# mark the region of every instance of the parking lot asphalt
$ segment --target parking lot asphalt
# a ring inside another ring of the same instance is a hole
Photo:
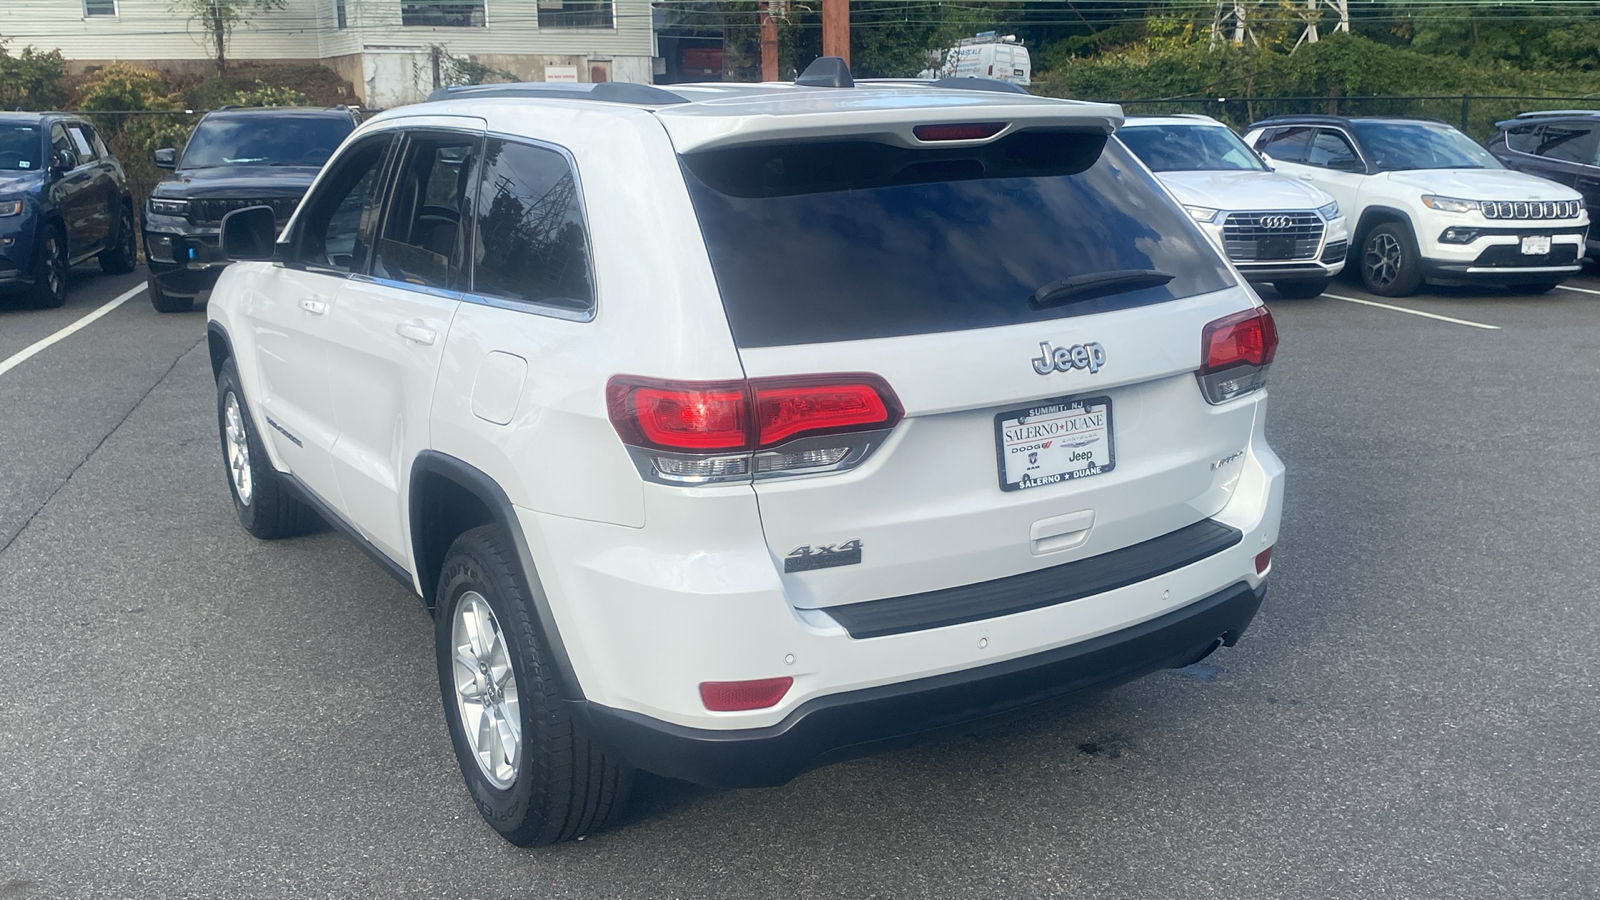
[[[1324,298],[1270,302],[1284,340],[1270,378],[1269,437],[1290,468],[1285,516],[1265,607],[1245,640],[1196,667],[1159,674],[1055,712],[812,772],[781,788],[730,793],[642,777],[625,823],[582,842],[538,850],[513,849],[480,822],[463,788],[443,725],[426,611],[355,548],[330,531],[278,543],[256,542],[238,527],[223,483],[201,314],[159,316],[142,295],[0,377],[0,897],[662,897],[1531,898],[1600,896],[1600,590],[1594,562],[1600,504],[1600,294],[1560,290],[1534,298],[1459,289],[1382,302],[1341,281]],[[25,312],[0,304],[0,360],[137,284],[140,276],[78,279],[68,311]],[[1594,274],[1570,284],[1600,292]]]

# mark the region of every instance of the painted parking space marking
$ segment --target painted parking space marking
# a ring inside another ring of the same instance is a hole
[[[1600,290],[1572,286],[1563,284],[1564,285],[1557,285],[1558,289],[1600,296]]]
[[[65,327],[42,339],[0,362],[0,375],[3,375],[47,348],[86,327],[146,290],[147,285],[142,284],[129,290]]]
[[[1487,330],[1501,330],[1500,326],[1470,321],[1403,307],[1357,298],[1327,293],[1321,296],[1413,315],[1460,325]]]

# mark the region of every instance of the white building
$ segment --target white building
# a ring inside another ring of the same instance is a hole
[[[448,81],[453,58],[511,73],[519,80],[651,82],[653,43],[650,0],[286,0],[284,9],[254,13],[234,31],[227,50],[230,60],[323,64],[351,81],[366,106],[387,107],[420,100],[441,80]],[[170,0],[0,0],[0,31],[13,53],[30,44],[42,50],[58,49],[77,69],[124,60],[156,68],[204,68],[211,56],[209,39],[200,26],[171,11]]]

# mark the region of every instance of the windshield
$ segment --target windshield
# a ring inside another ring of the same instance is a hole
[[[38,127],[31,125],[0,125],[0,171],[29,171],[39,169],[41,164],[40,155],[40,141]]]
[[[1352,129],[1369,158],[1380,171],[1431,169],[1479,168],[1502,169],[1503,165],[1479,145],[1455,128],[1440,124],[1358,121],[1352,122]]]
[[[1095,133],[1024,131],[980,147],[915,150],[862,140],[752,146],[696,152],[682,158],[686,179],[736,342],[742,348],[894,337],[1009,325],[1151,304],[1230,287],[1235,283],[1218,254],[1124,147]],[[1067,279],[1101,283],[1111,278],[1116,289],[1088,290],[1056,302],[1030,304],[1030,298]]]
[[[322,166],[354,127],[346,117],[272,116],[253,115],[206,119],[197,126],[184,151],[180,168],[191,169],[235,165]]]
[[[1182,171],[1265,171],[1264,163],[1227,127],[1171,124],[1127,126],[1117,132],[1117,137],[1154,172]]]

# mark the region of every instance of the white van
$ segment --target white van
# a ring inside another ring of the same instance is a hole
[[[986,32],[971,38],[961,39],[950,52],[946,65],[956,77],[979,77],[1005,81],[1025,86],[1030,83],[1031,63],[1029,51],[1014,35],[999,36],[994,32]]]

